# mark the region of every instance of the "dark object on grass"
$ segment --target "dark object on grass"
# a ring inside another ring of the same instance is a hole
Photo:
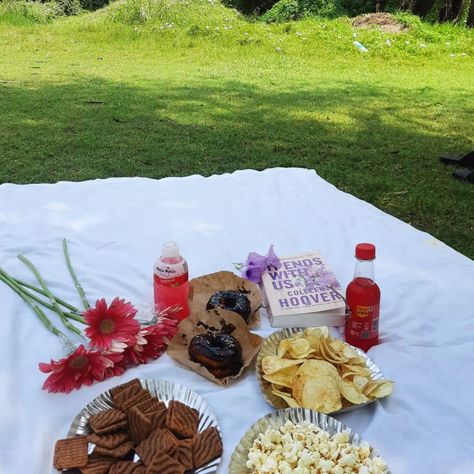
[[[470,168],[474,168],[474,150],[462,156],[454,155],[443,155],[439,158],[442,163],[449,164],[456,164],[468,167]]]
[[[474,171],[467,168],[457,168],[452,173],[455,178],[469,182],[474,184]]]

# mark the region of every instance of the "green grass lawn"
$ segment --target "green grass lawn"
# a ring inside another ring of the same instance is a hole
[[[95,13],[36,25],[14,14],[0,16],[0,181],[22,183],[79,180],[115,176],[181,176],[197,173],[206,175],[246,168],[262,169],[275,166],[299,166],[315,169],[324,179],[431,234],[474,259],[474,186],[452,179],[450,169],[437,162],[440,152],[464,152],[474,148],[474,32],[449,25],[432,26],[412,21],[411,31],[397,35],[353,30],[348,20],[310,20],[275,26],[249,21],[217,3],[196,0],[172,4],[129,0]],[[353,45],[353,33],[370,51],[362,54]]]

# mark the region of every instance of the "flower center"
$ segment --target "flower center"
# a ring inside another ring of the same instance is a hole
[[[85,367],[88,363],[88,358],[85,356],[78,356],[70,360],[70,367],[73,369],[79,369]]]
[[[115,328],[115,322],[111,319],[104,319],[100,324],[100,330],[102,334],[109,334],[113,332]]]

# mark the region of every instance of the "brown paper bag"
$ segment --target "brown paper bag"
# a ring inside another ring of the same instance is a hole
[[[225,386],[230,379],[239,377],[247,366],[251,365],[252,361],[259,351],[263,342],[263,338],[250,332],[243,318],[236,313],[220,309],[218,313],[213,310],[209,311],[202,311],[193,313],[179,324],[177,333],[168,346],[167,353],[173,358],[187,367],[211,381],[219,385]],[[217,378],[212,374],[203,366],[198,363],[191,361],[188,352],[188,345],[194,336],[208,333],[209,332],[231,334],[240,344],[242,348],[242,352],[243,366],[237,375],[221,379]]]
[[[191,314],[205,310],[210,297],[219,291],[228,290],[240,291],[249,299],[251,307],[251,312],[248,324],[251,329],[259,323],[259,313],[258,311],[262,304],[262,297],[259,287],[255,284],[228,271],[222,271],[203,276],[190,280],[190,306]],[[215,311],[223,315],[229,312],[216,307]]]

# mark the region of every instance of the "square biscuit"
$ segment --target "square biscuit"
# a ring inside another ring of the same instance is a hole
[[[182,438],[189,438],[194,436],[197,432],[199,421],[199,412],[196,410],[178,401],[173,400],[169,403],[166,421],[166,426],[176,435]]]
[[[86,466],[88,462],[88,443],[86,435],[80,437],[61,439],[56,442],[54,452],[53,466],[59,470],[75,468],[80,468]]]

